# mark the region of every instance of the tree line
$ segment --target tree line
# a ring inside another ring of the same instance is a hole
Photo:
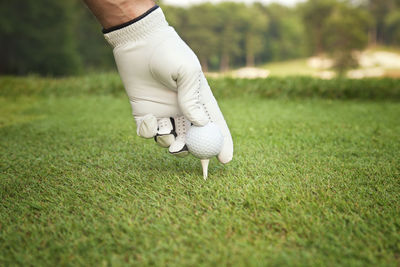
[[[377,45],[400,46],[400,0],[309,0],[293,7],[289,7],[274,3],[266,5],[257,3],[251,5],[229,2],[214,4],[208,3],[186,7],[169,6],[160,3],[169,22],[196,53],[205,71],[214,70],[225,71],[232,67],[251,66],[267,62],[325,54],[332,56],[335,60],[335,67],[340,71],[357,64],[353,56],[353,51],[363,49],[369,45]],[[114,65],[111,48],[106,44],[101,33],[101,27],[86,7],[79,0],[59,1],[45,0],[37,1],[33,0],[15,1],[0,0],[0,74],[25,74],[34,73],[46,75],[65,75],[78,74],[88,70],[106,70],[113,69]]]

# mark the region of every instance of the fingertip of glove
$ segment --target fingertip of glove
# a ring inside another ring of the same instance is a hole
[[[227,157],[223,155],[218,155],[217,159],[218,159],[220,163],[225,164],[223,165],[227,164],[232,161],[233,157],[234,156]]]
[[[148,114],[142,119],[139,126],[138,127],[138,135],[144,138],[148,138],[146,139],[153,138],[157,133],[158,125],[157,120],[155,116],[151,114]]]
[[[231,139],[225,139],[225,141],[223,147],[221,151],[218,155],[217,158],[222,164],[226,164],[233,160],[233,141],[232,143]]]

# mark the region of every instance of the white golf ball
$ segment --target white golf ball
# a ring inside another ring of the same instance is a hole
[[[208,159],[213,157],[217,155],[221,152],[223,144],[223,136],[219,126],[211,122],[206,125],[202,127],[192,125],[188,131],[186,135],[186,144],[190,153],[196,157],[202,159]]]

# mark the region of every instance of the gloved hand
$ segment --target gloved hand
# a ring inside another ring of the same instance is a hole
[[[197,126],[204,126],[210,121],[214,122],[220,127],[224,137],[224,143],[222,151],[218,156],[219,162],[226,163],[232,160],[233,152],[233,143],[229,129],[201,69],[201,65],[193,52],[166,21],[162,9],[156,6],[127,26],[121,27],[105,34],[105,38],[114,47],[113,51],[118,70],[123,82],[132,107],[132,111],[136,122],[138,135],[147,138],[155,137],[162,146],[169,146],[169,152],[178,154],[187,150],[184,143],[186,131],[192,123]],[[175,130],[177,137],[173,138],[174,132],[171,128]]]

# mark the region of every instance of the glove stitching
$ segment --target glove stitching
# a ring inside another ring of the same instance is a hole
[[[203,109],[207,115],[209,119],[209,121],[213,121],[211,119],[211,117],[206,107],[205,103],[202,103],[201,102],[200,96],[201,80],[202,76],[202,72],[200,70],[198,78],[198,84],[199,84],[197,92],[198,100],[198,104],[200,104],[201,103],[203,107]]]

